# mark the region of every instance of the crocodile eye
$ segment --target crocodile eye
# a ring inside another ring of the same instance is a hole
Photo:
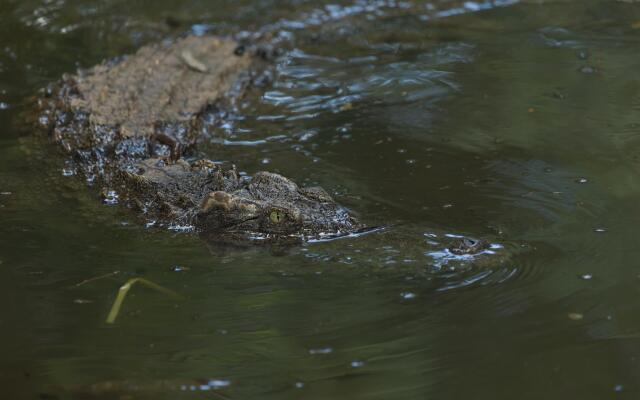
[[[269,217],[272,223],[278,224],[278,223],[282,222],[285,218],[285,214],[281,211],[277,210],[272,210],[269,216]]]

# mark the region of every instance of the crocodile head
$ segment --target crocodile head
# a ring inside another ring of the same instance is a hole
[[[233,191],[214,191],[207,194],[203,200],[196,218],[196,225],[201,232],[215,234],[248,234],[259,238],[290,237],[315,237],[338,236],[350,233],[363,228],[347,210],[336,203],[326,191],[318,187],[302,188],[289,179],[275,173],[259,172],[254,175],[248,183]]]

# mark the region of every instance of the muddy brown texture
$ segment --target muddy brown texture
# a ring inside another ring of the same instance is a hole
[[[189,36],[170,45],[153,45],[141,48],[135,56],[126,59],[114,66],[104,64],[92,68],[88,74],[77,75],[76,87],[81,97],[71,98],[71,107],[89,113],[89,122],[98,125],[119,125],[121,137],[147,136],[154,133],[156,124],[163,122],[182,123],[190,121],[208,105],[220,99],[239,81],[240,75],[247,72],[256,60],[249,53],[238,56],[233,53],[237,46],[234,41],[210,37]]]
[[[300,188],[292,181],[278,174],[259,172],[252,177],[240,176],[234,167],[227,168],[208,160],[193,160],[193,153],[199,141],[206,140],[202,112],[213,109],[223,110],[231,105],[257,80],[262,80],[267,50],[261,46],[239,45],[231,39],[207,36],[191,36],[144,47],[134,54],[116,61],[109,61],[74,75],[67,75],[44,90],[39,101],[39,123],[48,129],[53,139],[71,156],[71,168],[91,184],[99,187],[106,204],[122,203],[138,212],[148,224],[188,230],[194,228],[212,238],[289,238],[306,239],[347,234],[362,229],[361,224],[344,208],[340,206],[321,188]]]

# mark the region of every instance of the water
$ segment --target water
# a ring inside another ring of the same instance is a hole
[[[0,4],[0,325],[0,397],[10,399],[125,398],[158,399],[234,398],[375,399],[441,399],[638,398],[640,389],[639,255],[636,233],[640,192],[640,4],[632,1],[451,1],[417,2],[198,1],[96,2],[76,0],[13,0]],[[248,97],[201,151],[212,159],[235,162],[242,171],[274,170],[305,184],[320,184],[369,224],[388,227],[369,235],[303,245],[294,249],[230,248],[204,242],[180,228],[170,231],[145,227],[116,205],[104,205],[52,148],[41,145],[21,122],[27,98],[60,75],[184,31],[222,33],[269,32],[287,49],[274,67],[274,83],[260,96]],[[143,277],[184,296],[181,301],[141,286],[132,288],[114,325],[104,323],[120,285],[134,277]],[[463,234],[489,238],[494,247],[481,258],[455,257],[446,251],[447,237]]]

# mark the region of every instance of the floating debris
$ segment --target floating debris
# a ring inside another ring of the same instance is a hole
[[[119,271],[114,271],[108,273],[91,278],[82,281],[76,284],[71,286],[72,287],[78,287],[91,282],[116,275],[120,273]]]
[[[106,320],[106,323],[110,324],[114,323],[120,311],[123,302],[128,292],[134,284],[139,283],[172,297],[178,299],[182,299],[182,296],[175,292],[143,278],[132,278],[119,288],[119,291]]]
[[[582,320],[584,317],[584,315],[580,313],[579,313],[571,312],[573,313],[568,313],[568,318],[572,320],[577,321]]]

